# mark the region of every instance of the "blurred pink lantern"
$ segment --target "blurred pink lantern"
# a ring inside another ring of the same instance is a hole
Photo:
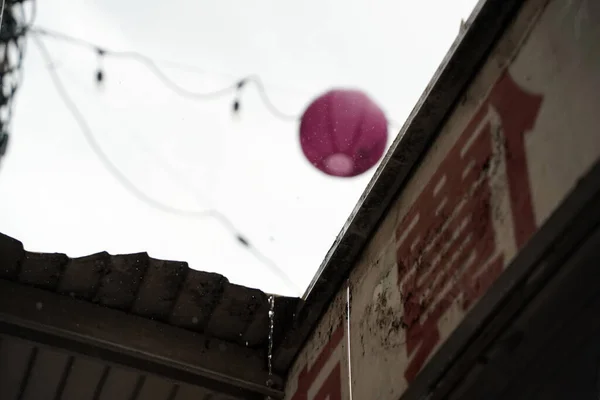
[[[332,90],[321,96],[311,103],[302,116],[300,127],[300,142],[304,155],[315,167],[329,175],[344,177],[352,177],[363,173],[375,165],[381,159],[386,147],[388,135],[388,125],[386,117],[380,108],[364,93],[354,90]]]

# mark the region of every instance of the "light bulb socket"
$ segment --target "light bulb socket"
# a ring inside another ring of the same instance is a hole
[[[8,147],[9,140],[9,136],[8,133],[4,132],[0,132],[0,156],[4,156]]]

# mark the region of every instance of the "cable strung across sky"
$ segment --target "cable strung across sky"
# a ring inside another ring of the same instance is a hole
[[[175,93],[182,97],[194,100],[212,100],[221,98],[240,91],[250,84],[254,84],[259,92],[260,97],[268,111],[275,117],[285,121],[297,121],[301,117],[298,115],[290,115],[280,110],[273,102],[268,95],[266,91],[265,85],[262,80],[258,75],[251,75],[237,80],[231,84],[217,90],[208,92],[203,92],[191,91],[179,85],[172,80],[158,67],[158,63],[152,58],[141,53],[133,51],[118,51],[112,50],[85,40],[54,31],[43,28],[35,27],[30,30],[33,34],[45,36],[71,43],[78,46],[85,47],[95,52],[101,57],[109,56],[134,60],[141,63],[147,67],[164,85]],[[240,105],[239,95],[235,100],[233,108],[235,112],[239,111]],[[103,75],[96,75],[102,77],[98,80],[103,80]]]
[[[239,244],[248,250],[286,284],[295,291],[300,291],[283,270],[251,244],[247,238],[241,234],[227,216],[215,208],[210,208],[202,210],[185,210],[174,207],[150,196],[142,190],[123,173],[111,160],[101,147],[92,130],[85,118],[66,90],[57,71],[52,67],[53,61],[50,53],[43,42],[42,37],[55,39],[86,48],[96,53],[99,61],[96,73],[96,81],[101,84],[106,77],[102,65],[102,60],[107,56],[129,59],[139,62],[147,68],[169,89],[181,97],[192,100],[207,101],[217,100],[223,97],[235,94],[232,111],[237,114],[241,108],[240,99],[241,91],[252,85],[257,89],[261,100],[267,109],[274,117],[287,122],[299,122],[302,115],[291,115],[280,110],[272,101],[268,95],[262,79],[257,75],[252,75],[241,78],[226,86],[215,91],[203,92],[192,91],[176,83],[160,69],[156,60],[144,54],[134,51],[116,51],[73,36],[39,27],[30,27],[28,31],[39,48],[46,63],[53,82],[59,95],[75,119],[88,144],[108,172],[131,194],[140,201],[159,211],[179,216],[197,218],[211,218],[216,220],[235,237]],[[383,117],[383,125],[399,125]],[[193,67],[197,72],[199,68]]]
[[[31,33],[44,36],[63,41],[86,48],[97,53],[100,58],[109,56],[134,60],[143,64],[168,88],[179,96],[193,100],[215,100],[234,93],[238,93],[232,107],[234,112],[239,112],[241,106],[240,91],[251,85],[255,86],[262,101],[268,112],[273,116],[283,121],[298,122],[301,117],[301,113],[293,114],[286,113],[276,106],[267,93],[266,86],[261,77],[255,74],[240,78],[220,89],[207,92],[191,91],[174,82],[158,67],[158,63],[155,59],[137,51],[116,51],[86,40],[48,29],[39,27],[30,28]],[[169,62],[170,64],[186,69],[191,69],[206,74],[210,72],[194,66],[184,65],[179,63]],[[99,70],[96,75],[99,82],[104,79],[103,71]],[[399,124],[392,120],[388,120],[389,124],[395,128],[400,128]]]
[[[203,218],[213,218],[220,222],[236,239],[241,245],[249,251],[264,265],[268,268],[291,289],[298,293],[302,292],[289,277],[276,263],[261,252],[243,235],[239,231],[226,215],[216,209],[196,210],[186,210],[177,208],[161,202],[146,194],[122,172],[118,168],[111,160],[99,144],[84,116],[66,90],[56,70],[52,67],[53,61],[49,51],[39,36],[34,36],[33,39],[38,47],[42,56],[46,62],[47,68],[57,92],[77,123],[89,146],[108,172],[128,191],[140,201],[159,211],[184,217]]]

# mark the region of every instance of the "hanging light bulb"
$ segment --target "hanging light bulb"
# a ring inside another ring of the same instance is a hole
[[[235,116],[239,115],[239,113],[241,106],[241,93],[240,93],[242,89],[246,83],[246,79],[241,79],[236,85],[236,97],[232,105],[232,111]]]
[[[8,133],[4,132],[0,132],[0,156],[4,156],[6,153],[6,152],[8,145],[9,137]]]
[[[98,62],[95,79],[98,86],[101,86],[104,82],[104,74],[103,61],[105,53],[104,49],[98,48],[97,47]]]
[[[243,236],[239,234],[235,236],[237,237],[236,238],[240,244],[241,244],[245,247],[250,247],[250,244],[248,240]]]

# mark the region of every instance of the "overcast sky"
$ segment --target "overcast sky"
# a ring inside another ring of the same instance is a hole
[[[102,148],[125,175],[148,195],[174,207],[193,210],[215,207],[228,216],[253,245],[278,264],[297,285],[290,288],[235,240],[231,233],[214,220],[171,215],[152,208],[133,197],[105,169],[88,146],[77,124],[58,97],[38,48],[29,40],[24,68],[24,82],[16,101],[10,147],[0,169],[0,231],[22,241],[29,251],[64,252],[73,258],[105,250],[113,254],[147,251],[154,258],[188,261],[191,268],[223,274],[232,282],[279,294],[302,295],[375,170],[354,179],[327,178],[305,161],[300,150],[297,123],[278,120],[268,113],[253,86],[244,91],[240,116],[231,118],[232,95],[212,101],[190,101],[168,90],[145,66],[129,59],[105,58],[105,85],[100,91],[94,81],[98,58],[92,51],[60,41],[44,38],[68,92],[86,118]],[[208,91],[226,86],[246,75],[259,73],[273,102],[285,112],[299,115],[310,100],[333,87],[360,88],[369,94],[393,120],[403,123],[459,31],[461,17],[467,19],[476,0],[305,0],[298,2],[275,0],[164,1],[154,0],[47,0],[39,2],[36,24],[118,50],[134,50],[152,56],[172,79],[190,90]],[[175,67],[172,62],[189,65],[195,68]],[[390,131],[390,143],[398,132]]]

